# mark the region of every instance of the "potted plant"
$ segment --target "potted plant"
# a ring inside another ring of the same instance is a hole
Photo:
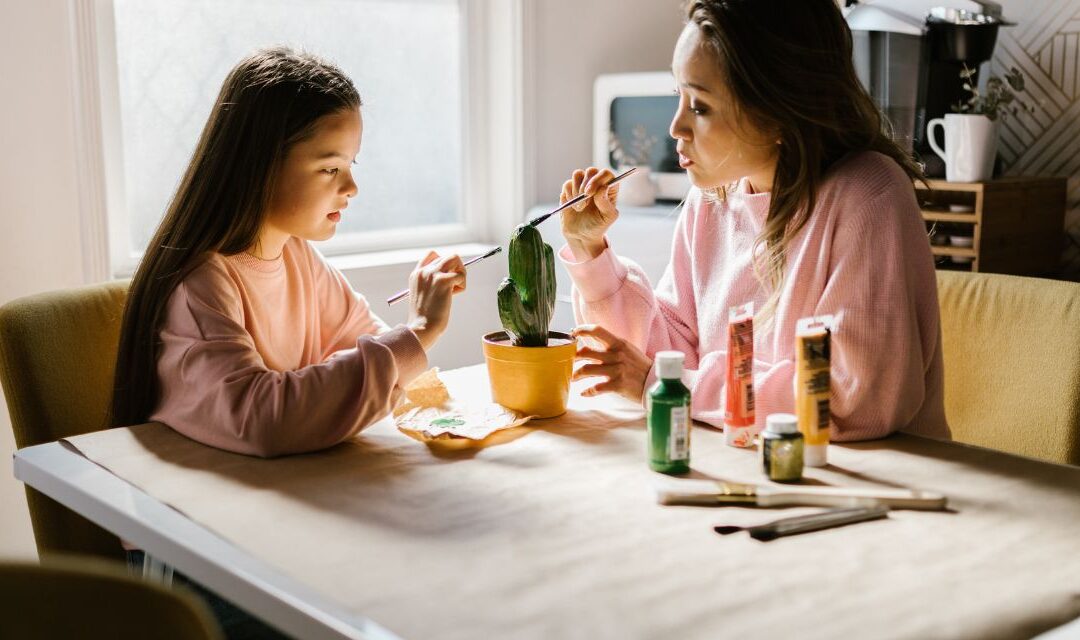
[[[930,146],[946,163],[946,180],[956,182],[976,182],[991,178],[997,151],[1000,120],[1010,114],[1017,114],[1020,108],[1029,112],[1034,111],[1016,97],[1016,93],[1024,91],[1024,78],[1020,70],[1014,67],[1002,78],[993,74],[987,81],[985,91],[980,91],[975,78],[977,71],[964,65],[960,73],[963,89],[969,93],[969,98],[952,106],[955,112],[946,114],[944,118],[935,118],[928,123],[927,133]],[[938,126],[944,127],[945,149],[939,148],[933,129]]]
[[[569,334],[549,331],[550,322],[554,312],[556,288],[554,254],[551,246],[544,242],[539,231],[531,225],[521,224],[514,230],[508,249],[509,276],[503,280],[497,292],[499,313],[504,330],[483,336],[483,347],[490,380],[493,401],[510,409],[538,418],[554,417],[565,413],[576,346],[575,340]]]
[[[609,149],[614,167],[619,173],[631,167],[638,167],[638,171],[626,178],[620,186],[619,197],[620,203],[629,206],[650,206],[655,203],[657,189],[651,177],[651,164],[652,149],[658,138],[650,135],[644,125],[638,124],[632,128],[632,138],[628,146],[612,131],[609,138]]]

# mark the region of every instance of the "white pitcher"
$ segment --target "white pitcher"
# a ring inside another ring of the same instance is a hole
[[[963,114],[946,114],[944,118],[933,118],[927,125],[928,142],[934,152],[944,160],[946,168],[946,180],[950,182],[977,182],[991,179],[997,150],[998,132],[998,122],[983,115]],[[935,126],[944,127],[945,149],[940,148],[935,137]]]

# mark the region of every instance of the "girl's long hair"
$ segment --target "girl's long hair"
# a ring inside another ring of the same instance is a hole
[[[122,321],[110,421],[112,427],[147,422],[159,399],[159,383],[156,369],[160,332],[169,298],[182,280],[214,252],[230,255],[247,250],[256,243],[274,187],[274,178],[290,147],[311,135],[319,118],[362,104],[358,92],[347,76],[336,67],[312,55],[281,47],[261,50],[239,62],[227,76],[175,194],[132,279]]]
[[[754,247],[756,270],[771,293],[761,312],[767,327],[775,311],[784,279],[787,244],[805,224],[814,206],[821,181],[836,161],[853,151],[876,151],[894,159],[913,180],[922,178],[922,170],[912,157],[889,137],[887,122],[858,79],[852,62],[852,37],[835,0],[690,0],[685,4],[688,20],[699,28],[705,42],[719,62],[720,71],[740,113],[764,131],[778,131],[779,153],[767,219]]]

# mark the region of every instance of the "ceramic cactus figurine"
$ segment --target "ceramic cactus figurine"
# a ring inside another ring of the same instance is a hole
[[[554,312],[556,287],[554,257],[552,247],[544,242],[539,231],[533,226],[522,224],[517,227],[513,233],[508,252],[509,277],[503,280],[498,290],[498,307],[503,326],[515,346],[546,346],[548,342],[549,325]]]

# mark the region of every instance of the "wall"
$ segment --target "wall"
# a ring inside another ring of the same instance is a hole
[[[534,70],[534,97],[535,183],[536,193],[533,203],[557,201],[563,183],[575,169],[589,166],[592,161],[592,94],[594,77],[602,73],[670,70],[672,50],[683,23],[681,0],[621,0],[617,2],[566,0],[537,0],[534,4],[534,25],[531,34],[537,44],[532,54]]]
[[[37,2],[6,0],[0,4],[0,59],[6,60],[0,115],[0,139],[6,152],[0,159],[0,304],[25,294],[78,285],[84,281],[80,246],[72,98],[72,53],[68,31],[70,3],[63,0]],[[564,179],[575,168],[588,165],[591,158],[592,80],[596,73],[666,69],[681,22],[678,0],[527,0],[530,19],[526,27],[535,45],[527,95],[536,96],[528,110],[536,116],[529,124],[537,144],[529,151],[536,166],[536,192],[527,197],[530,203],[555,200]],[[504,262],[489,261],[470,268],[470,288],[456,300],[451,330],[432,354],[433,363],[448,368],[481,361],[479,335],[499,325],[492,292],[503,274]],[[0,557],[36,557],[22,487],[12,476],[10,462],[14,446],[5,406],[0,413]],[[407,263],[373,269],[348,269],[348,276],[390,323],[402,320],[406,312],[404,304],[388,310],[381,300],[404,285],[411,266]],[[33,65],[20,66],[11,61],[33,60]]]
[[[1061,276],[1073,280],[1080,280],[1080,146],[1076,145],[1080,137],[1080,0],[1041,0],[1034,11],[1030,0],[997,0],[1002,4],[1005,17],[1019,24],[1001,29],[991,67],[994,73],[1000,74],[1012,67],[1020,68],[1027,80],[1025,100],[1035,108],[1035,113],[1004,119],[1000,150],[1011,174],[1068,176],[1068,205]]]
[[[40,3],[4,2],[0,10],[0,59],[5,60],[0,111],[0,139],[4,150],[0,160],[0,303],[35,292],[81,284],[83,280],[76,195],[75,154],[71,85],[71,64],[68,34],[68,3],[52,0]],[[0,523],[0,557],[36,558],[22,485],[14,480],[11,469],[11,454],[15,446],[5,405],[0,411]]]

